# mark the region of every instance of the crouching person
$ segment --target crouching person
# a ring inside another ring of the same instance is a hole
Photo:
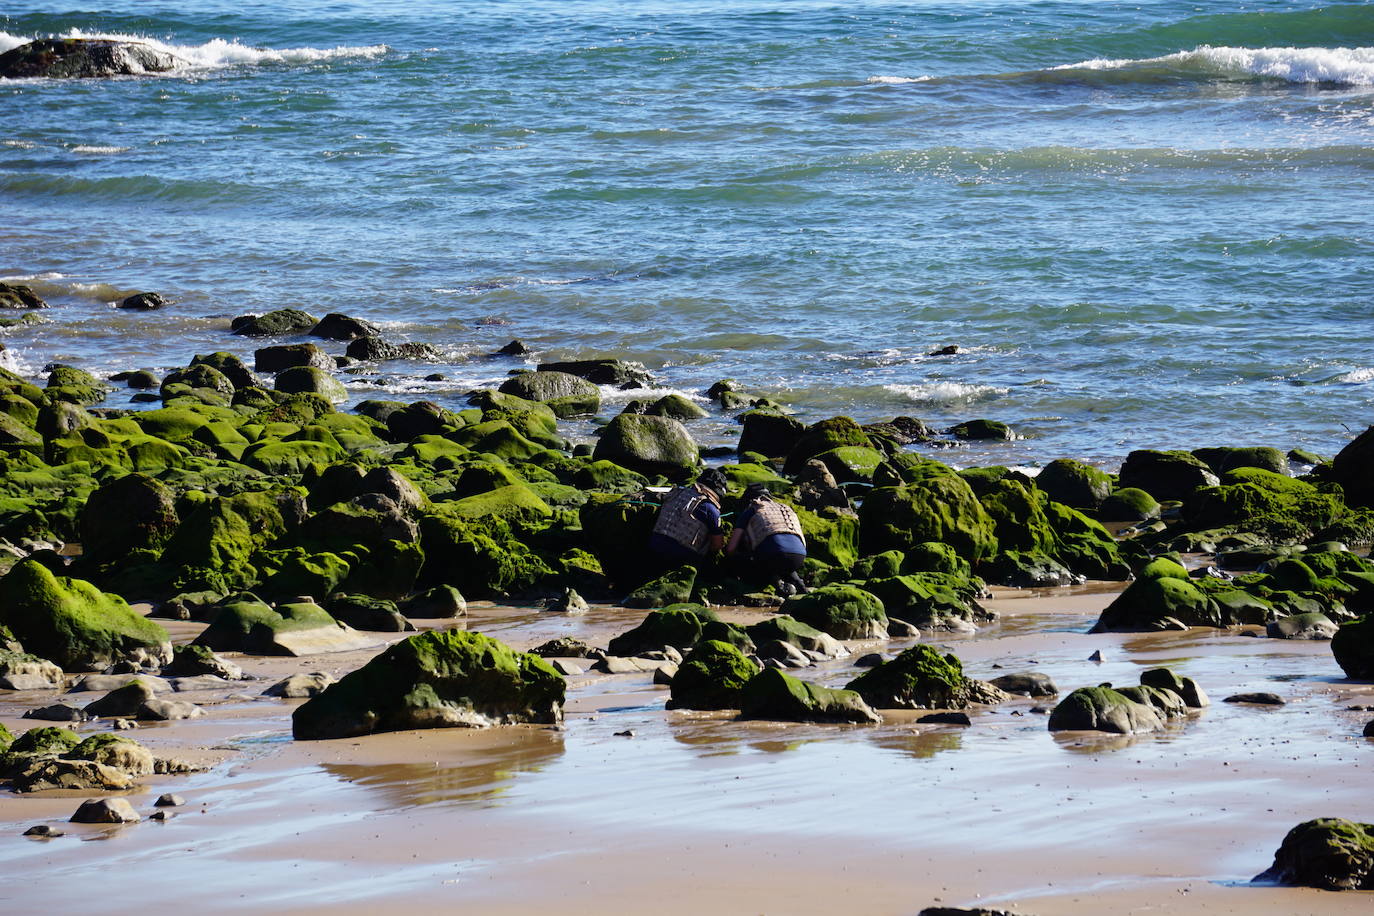
[[[790,506],[775,501],[764,484],[752,484],[745,490],[744,507],[739,514],[726,551],[750,577],[775,586],[784,597],[809,591],[799,574],[806,557],[805,541],[799,519]]]
[[[675,488],[664,499],[649,540],[649,548],[658,561],[660,572],[684,565],[700,566],[708,554],[720,551],[724,540],[720,504],[727,482],[723,472],[713,468],[703,472],[695,483]]]

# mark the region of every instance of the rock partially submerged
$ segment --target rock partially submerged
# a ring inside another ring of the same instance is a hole
[[[36,39],[0,54],[0,76],[8,79],[31,78],[95,78],[165,72],[185,63],[173,55],[141,42],[109,39],[81,38]]]
[[[959,659],[951,654],[941,655],[929,645],[918,644],[889,661],[870,669],[846,685],[847,689],[857,692],[869,705],[881,709],[905,708],[912,709],[963,709],[974,703],[995,703],[1007,699],[1007,694],[990,684],[965,676]]]
[[[538,656],[515,652],[495,639],[471,631],[430,631],[399,642],[302,705],[293,714],[293,736],[298,739],[320,739],[358,736],[380,731],[446,727],[475,727],[526,722],[553,723],[561,722],[565,685],[564,679]]]
[[[767,668],[749,680],[740,693],[740,719],[827,723],[877,724],[881,719],[856,691],[831,689],[792,677],[775,668]]]

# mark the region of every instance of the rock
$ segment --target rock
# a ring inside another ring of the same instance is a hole
[[[1046,465],[1035,478],[1036,487],[1048,495],[1050,499],[1076,509],[1098,509],[1112,491],[1112,481],[1108,474],[1085,463],[1069,459],[1057,459]]]
[[[496,640],[478,633],[451,630],[422,633],[397,643],[293,712],[293,735],[298,739],[349,737],[381,731],[442,727],[476,727],[519,722],[556,723],[561,722],[565,680],[538,656],[515,652]]]
[[[178,795],[170,793],[166,793],[159,796],[153,804],[157,807],[178,807],[183,806],[187,803],[184,798]]]
[[[92,761],[121,771],[131,776],[151,775],[154,771],[154,758],[149,750],[131,739],[106,733],[89,736],[65,755],[67,759]]]
[[[759,645],[755,654],[760,659],[766,662],[773,661],[779,662],[783,668],[800,668],[809,667],[812,663],[811,658],[799,648],[785,641],[779,639]]]
[[[319,324],[317,319],[303,311],[288,308],[275,310],[264,315],[248,315],[235,318],[231,324],[232,333],[244,336],[279,336],[307,332]]]
[[[1173,628],[1170,618],[1186,626],[1222,627],[1239,621],[1226,609],[1213,600],[1189,579],[1187,572],[1182,566],[1166,558],[1158,558],[1145,566],[1134,581],[1103,611],[1091,632],[1157,631]]]
[[[603,673],[616,675],[640,673],[651,669],[654,665],[636,658],[611,655],[606,655],[599,659],[591,665],[591,670]]]
[[[1219,477],[1239,468],[1257,468],[1273,473],[1286,475],[1288,471],[1288,464],[1284,454],[1272,447],[1220,447],[1194,449],[1191,454],[1203,462]]]
[[[828,657],[837,657],[847,654],[847,648],[832,636],[817,629],[790,616],[782,615],[750,626],[746,632],[752,642],[762,645],[776,639],[790,643],[802,651],[819,652]]]
[[[1225,698],[1222,702],[1277,706],[1286,704],[1280,696],[1271,692],[1253,692],[1232,695]]]
[[[223,351],[219,351],[209,354],[195,355],[190,362],[191,367],[204,365],[215,369],[228,379],[235,389],[247,389],[257,386],[257,380],[245,362],[235,354]]]
[[[514,339],[489,355],[494,356],[520,356],[527,355],[533,352],[524,342],[518,339]]]
[[[129,473],[105,484],[91,493],[80,513],[79,528],[84,559],[97,564],[113,563],[126,557],[135,550],[160,550],[172,536],[180,522],[174,492],[160,481],[140,473]]]
[[[331,675],[321,672],[295,674],[268,687],[262,692],[263,696],[286,698],[305,698],[312,697],[320,693],[327,687],[335,683],[335,679]]]
[[[173,55],[160,51],[145,43],[121,40],[86,38],[55,38],[35,40],[11,49],[0,56],[0,76],[9,79],[32,78],[64,79],[69,78],[97,78],[121,75],[137,75],[174,70],[182,62]]]
[[[12,284],[0,282],[0,308],[9,309],[44,309],[49,307],[47,303],[35,294],[30,287],[26,285]]]
[[[1177,694],[1189,708],[1204,708],[1210,704],[1208,697],[1192,678],[1179,676],[1167,668],[1161,667],[1144,671],[1140,677],[1140,683],[1144,686],[1170,690]]]
[[[992,557],[997,549],[994,522],[979,502],[968,482],[950,469],[936,462],[926,462],[906,473],[915,479],[901,485],[876,487],[868,493],[859,511],[861,525],[860,536],[866,552],[874,553],[892,549],[907,551],[924,542],[945,543],[966,561],[975,561]]]
[[[14,792],[23,793],[45,791],[54,789],[116,791],[127,790],[134,785],[132,778],[116,768],[92,761],[57,758],[37,758],[27,763],[13,778],[10,787]]]
[[[652,387],[653,379],[641,364],[615,359],[594,359],[545,363],[537,365],[538,371],[561,372],[576,376],[598,385],[610,385],[623,388],[634,387]]]
[[[990,683],[1006,693],[1030,697],[1045,697],[1056,696],[1059,692],[1057,687],[1049,676],[1038,672],[1023,672],[1004,675],[992,679]]]
[[[661,665],[655,669],[652,682],[656,685],[670,686],[680,667],[678,663],[668,662]]]
[[[545,611],[575,615],[586,614],[590,609],[585,599],[571,588],[566,588],[560,596],[546,600],[544,606]]]
[[[136,718],[149,721],[168,721],[192,718],[204,715],[204,710],[195,704],[183,701],[159,699],[153,699],[147,701],[140,706]]]
[[[1332,891],[1349,890],[1374,890],[1374,824],[1354,822],[1339,818],[1320,818],[1299,824],[1288,832],[1276,853],[1271,867],[1255,877],[1253,881],[1292,886],[1314,887]]]
[[[72,685],[71,692],[106,692],[115,690],[130,683],[133,678],[127,674],[121,675],[91,674],[81,678]],[[151,689],[154,694],[172,692],[173,688],[169,682],[159,676],[140,674],[137,679]]]
[[[855,691],[826,688],[791,677],[776,669],[766,668],[747,682],[740,693],[740,718],[799,722],[876,724],[882,720]]]
[[[675,476],[700,465],[698,446],[681,422],[665,417],[622,414],[614,418],[603,430],[593,452],[593,460],[606,460],[639,473]]]
[[[740,421],[743,425],[738,445],[739,453],[754,452],[770,457],[784,457],[796,446],[807,427],[801,421],[774,411],[752,410],[741,415]]]
[[[61,703],[30,709],[23,714],[22,718],[49,721],[81,722],[91,718],[81,708]]]
[[[851,585],[833,585],[814,589],[807,594],[789,597],[780,609],[783,613],[840,639],[882,639],[887,637],[887,618],[881,601],[873,594]]]
[[[243,672],[239,666],[217,655],[208,647],[200,645],[175,646],[172,662],[162,668],[163,675],[182,678],[204,675],[212,675],[227,681],[243,679]]]
[[[647,407],[644,411],[645,415],[670,417],[682,421],[688,421],[708,417],[709,413],[698,404],[679,394],[671,393],[662,397]]]
[[[1372,720],[1366,724],[1363,731],[1363,737],[1369,738],[1374,736],[1374,720]]]
[[[1098,519],[1104,522],[1138,522],[1160,517],[1161,508],[1157,500],[1144,490],[1137,488],[1122,488],[1114,491],[1103,500],[1098,510]]]
[[[64,676],[61,668],[52,662],[34,655],[0,648],[0,689],[17,690],[31,690],[60,688],[64,683]]]
[[[328,600],[327,609],[335,619],[356,629],[368,631],[391,632],[412,631],[416,628],[399,613],[394,602],[388,600],[360,595],[335,594]]]
[[[668,709],[739,709],[742,688],[759,672],[758,666],[733,645],[716,640],[703,640],[688,654],[672,679]]]
[[[550,407],[559,418],[594,414],[599,409],[601,401],[600,391],[595,384],[570,373],[546,371],[519,373],[506,380],[498,389],[501,393],[513,395],[531,401],[543,403]]]
[[[563,661],[560,659],[555,659],[550,663],[552,668],[560,674],[565,676],[580,675],[584,673],[584,669],[577,665]]]
[[[1331,650],[1336,661],[1349,679],[1374,680],[1374,614],[1369,614],[1358,619],[1341,625],[1331,640]]]
[[[338,313],[328,313],[308,331],[311,336],[336,340],[350,340],[379,335],[379,328],[372,323]]]
[[[140,817],[125,798],[107,798],[105,799],[90,799],[82,803],[70,821],[76,823],[109,824],[131,823],[139,821]]]
[[[952,435],[959,440],[1014,440],[1016,436],[1010,427],[1004,423],[987,419],[976,419],[961,423],[946,430],[946,433]]]
[[[274,390],[284,393],[310,393],[320,395],[335,403],[340,403],[348,399],[347,390],[344,385],[324,370],[310,366],[299,366],[284,370],[275,377]]]
[[[854,662],[855,667],[866,668],[872,668],[882,664],[886,661],[883,655],[879,653],[870,653],[862,656]]]
[[[171,305],[172,301],[158,293],[143,292],[128,296],[119,302],[117,307],[121,309],[136,310],[156,310]]]
[[[65,670],[100,669],[120,660],[161,663],[171,660],[172,650],[166,630],[133,612],[122,598],[101,592],[87,581],[57,576],[34,559],[21,560],[0,582],[0,625],[7,625],[30,652],[57,663]]]
[[[171,678],[169,682],[177,693],[190,692],[225,688],[231,686],[230,681],[216,675],[205,674]]]
[[[1099,663],[1105,661],[1105,657],[1101,650],[1094,650],[1094,652],[1089,656],[1087,660]]]
[[[1077,731],[1101,731],[1118,734],[1132,734],[1161,730],[1165,724],[1153,707],[1138,702],[1109,687],[1078,688],[1058,704],[1050,715],[1048,726],[1050,731],[1072,730]]]
[[[919,638],[921,634],[920,628],[906,621],[895,618],[889,618],[887,630],[887,635],[891,638],[897,639],[910,638]]]
[[[604,654],[592,648],[582,641],[571,637],[561,637],[542,644],[532,650],[532,654],[547,658],[551,657],[596,658]]]
[[[700,605],[688,604],[674,604],[648,614],[640,624],[611,640],[607,650],[610,655],[631,656],[669,646],[685,650],[695,645],[702,637],[703,627],[717,619],[716,615]]]
[[[23,836],[28,836],[42,838],[54,838],[66,835],[61,831],[57,830],[47,825],[36,825],[24,831]]]
[[[377,645],[376,637],[366,636],[339,623],[318,605],[305,602],[281,604],[274,608],[254,599],[224,602],[210,624],[193,643],[218,651],[241,651],[248,654],[297,656],[367,647]]]
[[[290,368],[303,366],[316,368],[328,372],[336,368],[333,358],[313,342],[273,346],[259,349],[254,352],[254,369],[259,372],[277,373]]]
[[[153,688],[139,679],[134,679],[87,705],[84,710],[87,715],[93,717],[135,717],[144,703],[155,698],[155,694]]]
[[[438,585],[407,600],[398,605],[398,610],[407,617],[426,619],[444,619],[465,616],[467,612],[467,604],[461,593],[454,587],[447,585]]]
[[[395,343],[386,341],[376,336],[367,336],[353,339],[346,348],[346,356],[351,359],[372,362],[399,360],[423,360],[439,358],[439,351],[429,344],[410,342]]]
[[[965,676],[959,659],[951,654],[942,656],[929,645],[919,644],[904,651],[891,660],[873,668],[851,681],[845,688],[859,693],[868,704],[876,708],[905,708],[962,709],[973,703],[995,703],[1005,699],[1007,695],[992,686]]]
[[[683,566],[666,572],[642,585],[621,600],[620,605],[630,608],[661,608],[689,602],[697,574],[693,566]]]
[[[1169,451],[1137,450],[1129,453],[1120,470],[1119,479],[1121,488],[1139,488],[1157,499],[1168,500],[1181,500],[1187,498],[1197,487],[1217,486],[1219,478],[1203,462],[1187,452]]]
[[[1266,625],[1266,635],[1270,638],[1319,640],[1331,640],[1339,628],[1337,624],[1324,614],[1319,612],[1290,615],[1270,622]]]
[[[920,724],[943,724],[963,726],[971,726],[971,720],[965,712],[939,712],[920,716],[916,721]]]

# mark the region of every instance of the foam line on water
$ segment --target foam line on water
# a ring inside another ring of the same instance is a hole
[[[199,45],[180,44],[140,35],[83,31],[73,28],[54,37],[115,40],[143,43],[179,59],[178,70],[212,70],[235,66],[246,66],[266,64],[302,64],[349,58],[377,58],[389,51],[387,45],[343,46],[331,48],[308,47],[279,49],[250,47],[235,40],[216,38]],[[34,35],[24,36],[0,32],[0,54],[35,39]]]
[[[1152,70],[1161,68],[1174,70],[1212,72],[1221,76],[1239,76],[1273,78],[1297,84],[1335,84],[1353,86],[1374,86],[1374,47],[1340,48],[1312,47],[1308,48],[1280,47],[1251,48],[1203,45],[1193,49],[1153,58],[1135,59],[1097,58],[1051,68],[1055,70]]]

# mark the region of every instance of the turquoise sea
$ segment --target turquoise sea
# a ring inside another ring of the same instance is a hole
[[[724,376],[789,404],[804,418],[914,415],[940,427],[975,416],[1007,421],[1025,438],[942,453],[956,463],[1032,463],[1067,455],[1113,466],[1132,448],[1260,444],[1334,452],[1374,416],[1374,3],[1059,0],[934,2],[732,0],[728,2],[161,0],[96,9],[14,0],[0,14],[0,52],[38,35],[127,35],[163,45],[184,63],[169,75],[86,81],[0,81],[0,279],[29,283],[53,305],[48,325],[3,332],[5,365],[35,376],[54,360],[102,371],[184,365],[193,354],[261,345],[227,333],[231,316],[284,306],[357,315],[383,323],[387,337],[439,345],[441,362],[363,365],[343,375],[355,397],[425,397],[456,407],[473,385],[495,383],[524,361],[483,356],[517,336],[544,359],[606,354],[644,361],[667,387],[694,394]],[[176,299],[164,312],[119,312],[112,301],[144,289]],[[693,427],[704,443],[733,442],[734,418],[718,415]],[[635,394],[608,391],[607,412]]]

